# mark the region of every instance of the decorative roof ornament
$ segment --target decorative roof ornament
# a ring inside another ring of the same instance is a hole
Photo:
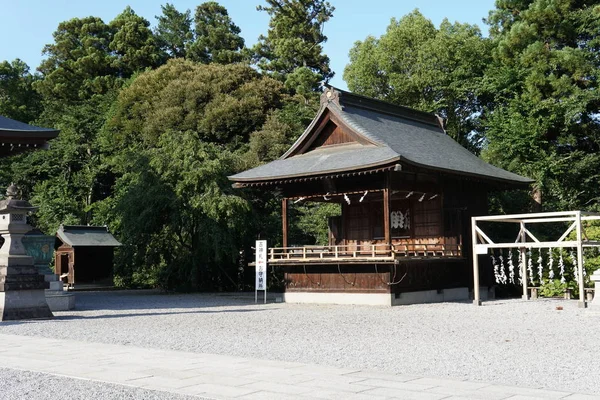
[[[17,186],[13,183],[11,183],[11,185],[7,188],[6,195],[7,199],[12,199],[18,196],[18,190]]]
[[[320,103],[321,105],[325,105],[328,103],[333,103],[339,107],[343,109],[343,107],[340,103],[340,99],[341,93],[334,88],[330,86],[326,87],[322,95],[321,94]]]

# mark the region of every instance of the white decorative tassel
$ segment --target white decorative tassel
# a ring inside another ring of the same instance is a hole
[[[344,198],[348,205],[352,204],[351,203],[351,202],[348,196],[346,195],[348,194],[344,194]]]
[[[509,278],[509,282],[512,284],[516,283],[515,282],[515,277],[514,266],[512,258],[512,250],[508,250],[508,260]]]
[[[360,203],[361,201],[361,204],[368,193],[368,191],[367,189],[359,200]]]
[[[501,283],[500,278],[499,269],[497,261],[493,253],[492,253],[490,257],[491,257],[491,261],[493,266],[495,281],[498,285],[499,284]]]
[[[575,282],[579,282],[579,273],[576,259],[573,251],[570,251],[570,252],[569,256],[572,262],[573,266],[573,274]]]
[[[549,261],[548,259],[549,272],[548,276],[550,280],[553,280],[554,278],[553,264],[554,262],[553,257],[552,248],[549,248]]]
[[[522,262],[522,258],[519,253],[518,272],[518,277],[519,285],[521,285],[523,284],[523,280],[522,276],[523,274],[523,270],[524,266]]]
[[[539,249],[538,254],[538,261],[537,259],[538,267],[538,273],[539,281],[540,285],[544,285],[543,274],[543,264],[542,253],[541,249]]]
[[[529,250],[528,255],[528,266],[527,266],[530,284],[533,286],[534,284],[534,275],[533,271],[532,254],[531,250]]]
[[[562,284],[566,283],[566,280],[564,274],[564,262],[563,258],[562,249],[560,249],[559,251],[560,257],[559,255],[559,260],[558,264],[560,276],[561,276],[560,281]]]
[[[502,284],[506,284],[507,280],[506,271],[505,273],[504,258],[501,252],[499,256],[500,264],[500,280]]]

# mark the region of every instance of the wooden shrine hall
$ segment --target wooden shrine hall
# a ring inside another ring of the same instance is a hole
[[[329,87],[321,97],[321,107],[308,128],[280,159],[229,177],[236,188],[255,187],[282,193],[282,212],[283,234],[282,247],[269,248],[268,264],[276,268],[283,268],[285,275],[285,301],[298,302],[365,304],[390,305],[468,299],[472,287],[470,217],[488,214],[487,195],[491,191],[528,188],[532,180],[490,165],[468,151],[445,133],[443,120],[436,115],[372,99]],[[288,205],[299,201],[334,202],[341,205],[341,215],[329,220],[329,243],[325,246],[291,246],[288,242]],[[483,277],[481,285],[492,284]]]

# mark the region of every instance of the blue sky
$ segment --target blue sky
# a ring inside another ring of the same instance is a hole
[[[0,61],[21,58],[34,70],[43,58],[41,52],[44,45],[52,42],[52,34],[60,22],[76,17],[95,16],[101,17],[105,22],[109,22],[129,4],[136,13],[148,19],[153,26],[156,21],[155,16],[161,13],[160,5],[169,2],[173,4],[181,11],[189,9],[193,10],[203,0],[100,0],[0,0],[0,9],[3,15],[3,22],[0,26]],[[342,79],[343,70],[348,61],[348,52],[355,41],[362,40],[368,35],[379,36],[384,33],[392,17],[399,18],[417,8],[437,26],[445,17],[452,21],[466,22],[479,25],[487,35],[487,29],[482,20],[494,6],[494,0],[329,0],[336,8],[333,19],[329,21],[325,27],[325,33],[329,38],[324,48],[331,61],[331,66],[336,74],[330,84],[342,88],[347,87]],[[262,4],[264,0],[220,0],[219,3],[226,7],[233,20],[241,29],[247,45],[254,44],[260,34],[266,33],[268,26],[268,16],[263,12],[256,11],[256,5]]]

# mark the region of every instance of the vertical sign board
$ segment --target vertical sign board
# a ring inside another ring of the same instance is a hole
[[[259,291],[264,291],[264,302],[266,305],[267,289],[267,282],[266,284],[267,276],[267,240],[256,240],[256,257],[255,261],[256,269],[255,301],[256,304]]]

